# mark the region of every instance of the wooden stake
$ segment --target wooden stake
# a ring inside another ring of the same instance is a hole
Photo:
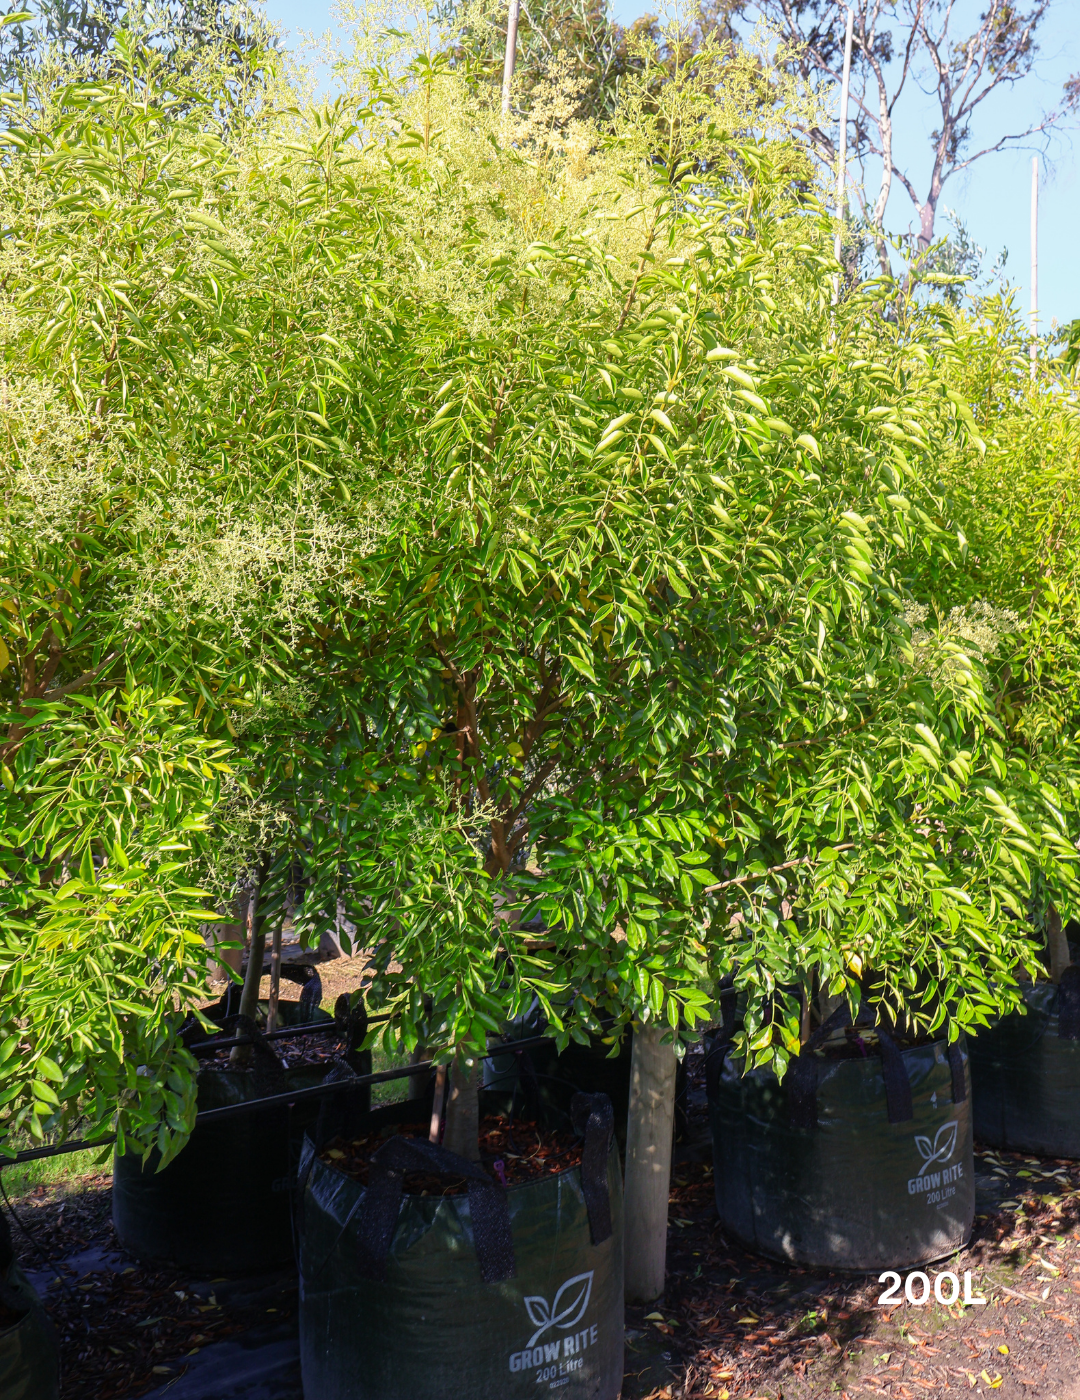
[[[276,923],[272,938],[270,982],[267,1019],[267,1033],[273,1032],[276,1028],[279,997],[282,941],[282,931],[284,915]]]
[[[633,1303],[653,1301],[664,1291],[677,1058],[673,1045],[661,1041],[667,1027],[651,1025],[634,1029],[624,1186],[624,1269],[626,1300]]]
[[[842,232],[845,216],[847,145],[847,132],[851,58],[853,35],[853,9],[847,8],[847,15],[839,117],[839,145],[836,190],[836,229],[834,241],[835,261],[840,262],[842,247]],[[839,302],[840,273],[836,273],[833,280],[833,305]]]
[[[447,1075],[447,1064],[440,1064],[436,1071],[436,1081],[434,1098],[429,1130],[429,1141],[437,1144],[439,1139],[439,1133],[441,1122]]]
[[[1039,176],[1038,156],[1032,156],[1031,223],[1030,233],[1031,243],[1031,297],[1030,320],[1031,333],[1030,356],[1030,373],[1033,380],[1035,376],[1037,365],[1038,277],[1038,187]]]
[[[520,4],[520,0],[509,0],[507,31],[502,88],[502,113],[504,117],[509,115],[511,102],[511,88],[516,60],[516,50]]]

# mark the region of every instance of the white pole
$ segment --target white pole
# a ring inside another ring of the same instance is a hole
[[[519,16],[520,0],[509,0],[507,31],[502,89],[502,113],[504,117],[510,114],[511,88],[516,59],[516,48]]]
[[[836,187],[836,229],[834,243],[835,258],[838,263],[841,257],[842,229],[844,218],[846,187],[847,130],[851,57],[853,34],[853,9],[847,8],[847,15],[839,117],[839,146]],[[833,299],[834,305],[839,299],[839,274],[834,274]]]
[[[1037,364],[1038,302],[1038,190],[1039,174],[1038,155],[1032,157],[1031,222],[1031,296],[1030,317],[1031,333],[1030,356],[1031,364],[1030,368],[1031,378],[1035,377]]]

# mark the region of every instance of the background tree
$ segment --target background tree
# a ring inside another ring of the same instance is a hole
[[[979,145],[972,128],[978,121],[991,120],[988,99],[1006,92],[1031,74],[1037,56],[1039,29],[1049,9],[1049,0],[1018,6],[1006,0],[990,0],[972,27],[967,27],[961,8],[941,0],[902,0],[898,5],[879,0],[853,0],[854,25],[849,150],[862,167],[862,180],[854,188],[873,236],[882,273],[892,268],[886,231],[887,208],[895,183],[909,196],[917,224],[911,255],[916,262],[934,246],[936,220],[947,181],[986,156],[1047,135],[1076,110],[1080,92],[1076,76],[1067,81],[1057,106],[1021,129],[1002,131],[999,123]],[[774,24],[792,48],[792,58],[801,76],[810,84],[839,84],[843,57],[844,9],[832,0],[750,0],[743,13],[762,15]],[[920,171],[899,163],[895,135],[905,93],[909,102],[929,93],[937,109],[927,158]],[[823,160],[835,170],[837,145],[831,130],[821,125],[809,133]],[[870,180],[879,179],[876,196],[870,188]]]
[[[104,79],[116,70],[115,42],[118,32],[136,33],[175,69],[190,71],[208,46],[228,51],[235,67],[266,47],[271,40],[264,20],[253,6],[231,0],[137,0],[133,5],[123,0],[8,0],[0,33],[0,83],[8,90],[17,88],[27,72],[49,55],[79,64],[85,74]]]

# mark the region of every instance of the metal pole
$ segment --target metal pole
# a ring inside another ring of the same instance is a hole
[[[502,113],[504,117],[510,114],[511,88],[515,66],[520,0],[510,0],[508,13],[507,30],[502,87]]]
[[[1038,305],[1038,202],[1039,172],[1038,155],[1032,157],[1031,220],[1030,234],[1031,240],[1031,295],[1030,318],[1031,337],[1030,350],[1030,372],[1033,380],[1036,374],[1037,361]]]
[[[839,147],[836,186],[836,227],[834,243],[834,254],[838,264],[841,258],[842,242],[842,231],[845,213],[848,114],[851,58],[853,35],[853,8],[847,8],[847,14],[839,118]],[[837,303],[839,299],[839,272],[833,280],[833,303]]]

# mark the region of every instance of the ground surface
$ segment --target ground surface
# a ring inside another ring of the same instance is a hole
[[[692,1063],[689,1139],[678,1149],[671,1194],[667,1293],[655,1306],[627,1310],[625,1400],[854,1400],[869,1396],[898,1400],[970,1394],[1039,1400],[1080,1400],[1080,1164],[982,1152],[976,1156],[977,1219],[968,1249],[927,1273],[971,1271],[973,1294],[987,1299],[983,1306],[877,1306],[882,1286],[875,1278],[793,1269],[747,1253],[724,1237],[716,1218],[700,1069]],[[296,1280],[292,1270],[245,1278],[199,1279],[172,1269],[144,1268],[119,1249],[110,1221],[111,1177],[100,1172],[72,1181],[37,1185],[15,1197],[15,1242],[30,1280],[46,1300],[61,1338],[64,1400],[302,1400],[296,1327]]]
[[[646,1397],[767,1397],[786,1400],[872,1396],[911,1400],[950,1393],[1080,1400],[1080,1171],[1075,1163],[1038,1162],[1012,1155],[979,1153],[976,1159],[979,1213],[969,1249],[927,1272],[932,1277],[941,1269],[972,1273],[973,1295],[987,1298],[985,1306],[877,1306],[884,1285],[873,1279],[792,1269],[749,1254],[726,1242],[716,1222],[710,1165],[689,1163],[677,1172],[672,1194],[668,1292],[660,1306],[628,1310],[628,1361],[624,1400]]]
[[[982,1153],[977,1162],[980,1213],[971,1246],[947,1267],[971,1271],[976,1290],[989,1300],[984,1307],[877,1307],[878,1281],[791,1269],[747,1254],[725,1240],[716,1223],[709,1163],[686,1160],[677,1167],[672,1194],[668,1292],[657,1306],[628,1310],[625,1400],[771,1397],[786,1400],[875,1396],[907,1400],[945,1394],[1080,1400],[1080,1164],[1064,1164]],[[132,1400],[139,1396],[177,1400],[300,1400],[295,1282],[288,1272],[251,1279],[195,1279],[173,1270],[144,1269],[118,1250],[109,1219],[110,1178],[105,1173],[73,1184],[40,1186],[13,1203],[30,1236],[16,1231],[24,1266],[47,1301],[62,1338],[65,1400]]]

